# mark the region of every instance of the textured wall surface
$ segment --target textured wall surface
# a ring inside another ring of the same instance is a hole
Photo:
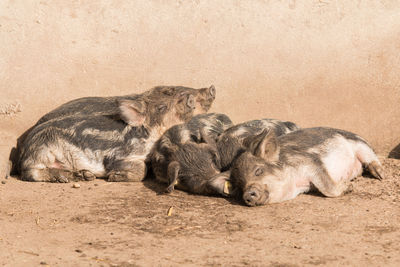
[[[399,1],[329,1],[232,1],[121,1],[92,1],[0,0],[0,167],[3,171],[10,150],[18,136],[35,123],[42,115],[68,100],[85,96],[105,96],[140,92],[156,85],[183,85],[200,88],[214,83],[217,89],[217,99],[212,111],[227,113],[235,122],[267,117],[291,120],[304,127],[321,125],[341,128],[353,131],[367,138],[381,155],[386,155],[400,143],[400,7]]]

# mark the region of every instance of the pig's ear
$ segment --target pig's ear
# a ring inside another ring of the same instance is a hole
[[[195,109],[196,105],[196,101],[194,95],[190,94],[189,94],[186,99],[186,103],[187,107],[189,107],[191,109]]]
[[[216,90],[214,85],[212,85],[208,88],[208,92],[209,96],[211,96],[213,98],[217,97],[216,96]]]
[[[249,150],[255,155],[255,156],[260,157],[267,161],[272,162],[278,161],[280,149],[276,138],[275,132],[273,131],[264,130],[262,133],[254,137],[254,138],[248,145]]]
[[[178,104],[179,105],[186,106],[188,109],[193,110],[196,108],[196,100],[194,95],[189,93],[190,94],[183,92],[179,95]]]
[[[146,104],[144,101],[138,100],[128,100],[124,99],[119,101],[119,107],[121,119],[131,126],[139,127],[143,125],[145,121],[146,117],[145,115],[146,111]]]
[[[166,191],[168,192],[172,192],[174,190],[174,186],[178,184],[178,179],[180,167],[179,163],[176,161],[172,161],[168,166],[167,172],[168,184],[169,184]]]

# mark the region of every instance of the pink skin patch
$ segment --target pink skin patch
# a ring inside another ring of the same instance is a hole
[[[310,186],[310,180],[306,178],[297,178],[296,181],[296,185],[295,183],[296,188],[309,188]]]
[[[361,175],[362,171],[362,165],[360,161],[356,158],[353,166],[352,171],[350,174],[350,175],[349,179],[351,180]]]
[[[60,169],[64,169],[64,167],[62,163],[56,160],[56,161],[52,163],[49,167],[49,168]]]

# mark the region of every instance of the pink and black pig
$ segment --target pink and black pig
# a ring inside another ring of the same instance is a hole
[[[338,197],[351,189],[350,181],[356,177],[362,174],[363,168],[367,169],[374,177],[380,180],[384,178],[382,165],[371,147],[363,138],[353,133],[338,129],[319,127],[302,129],[277,137],[274,131],[265,131],[257,136],[250,142],[248,151],[244,152],[233,162],[231,172],[231,181],[238,194],[248,206],[255,206],[286,201],[295,198],[298,194],[305,193],[314,187],[326,197]]]

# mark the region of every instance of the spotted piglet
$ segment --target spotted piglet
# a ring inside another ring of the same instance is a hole
[[[132,98],[117,98],[115,104],[117,108],[115,114],[100,114],[95,111],[101,110],[101,106],[88,104],[93,110],[92,114],[87,110],[88,114],[80,114],[73,104],[68,115],[63,116],[56,112],[56,116],[35,126],[28,134],[22,145],[19,163],[21,172],[21,179],[29,181],[68,182],[72,180],[104,178],[111,182],[122,181],[141,181],[145,176],[147,171],[145,160],[153,145],[160,136],[171,126],[187,121],[192,117],[196,107],[196,99],[194,94],[190,93],[172,95],[163,95],[149,96],[145,94],[139,95]],[[111,104],[105,107],[114,107]]]
[[[231,171],[231,181],[234,187],[247,205],[252,206],[281,202],[295,198],[299,194],[307,192],[314,187],[327,197],[337,197],[349,190],[350,181],[361,174],[364,166],[375,178],[380,180],[384,178],[383,168],[372,148],[364,139],[357,135],[343,130],[322,127],[301,129],[291,133],[277,137],[274,132],[263,132],[252,141],[249,151],[242,154],[234,161]]]

